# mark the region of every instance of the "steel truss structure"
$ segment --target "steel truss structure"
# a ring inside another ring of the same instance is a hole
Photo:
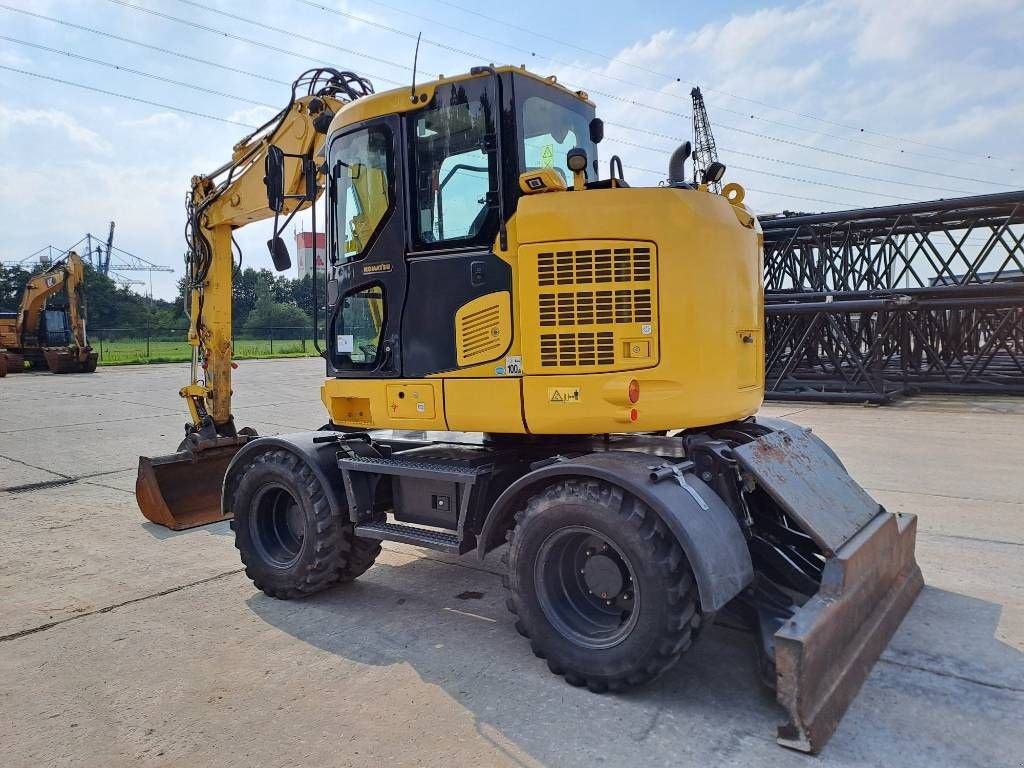
[[[761,219],[765,240],[766,324],[766,398],[883,403],[914,392],[1024,394],[1024,225],[1024,191],[820,214],[789,214]]]

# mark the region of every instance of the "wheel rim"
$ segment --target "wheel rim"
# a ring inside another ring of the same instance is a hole
[[[635,626],[639,615],[640,595],[632,564],[614,542],[594,529],[581,526],[572,526],[557,530],[548,536],[538,552],[534,568],[536,590],[540,605],[549,622],[562,636],[580,646],[592,649],[610,648],[622,642]]]
[[[298,501],[286,487],[275,484],[263,488],[258,494],[253,503],[253,513],[250,517],[250,529],[255,547],[264,561],[278,568],[288,568],[297,561],[301,553],[305,532],[305,517]]]

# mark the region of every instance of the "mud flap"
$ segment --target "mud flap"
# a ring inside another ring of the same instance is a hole
[[[849,476],[828,448],[804,430],[772,433],[734,450],[739,462],[818,546],[826,556],[820,588],[774,635],[777,700],[789,713],[789,721],[778,729],[778,744],[805,752],[818,752],[826,743],[924,585],[915,557],[916,515],[888,513]]]
[[[169,455],[153,457],[140,457],[136,486],[136,497],[141,511],[148,520],[175,530],[181,530],[231,519],[231,515],[222,512],[221,499],[223,480],[231,460],[249,438],[221,438],[196,444]]]

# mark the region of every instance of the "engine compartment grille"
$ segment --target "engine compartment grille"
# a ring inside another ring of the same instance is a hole
[[[614,346],[614,334],[610,332],[575,333],[541,334],[540,339],[541,367],[588,366],[613,365],[615,361]]]
[[[553,251],[538,254],[538,284],[542,286],[565,285],[580,285],[619,282],[646,282],[651,280],[652,255],[650,246],[631,247],[568,251]]]
[[[532,344],[527,346],[524,360],[526,373],[558,373],[585,370],[616,371],[650,367],[658,362],[658,287],[657,246],[651,242],[607,239],[569,241],[520,246],[520,253],[524,326],[531,329]]]
[[[539,325],[544,326],[566,326],[577,325],[584,326],[598,324],[650,323],[652,319],[652,295],[650,289],[619,289],[614,290],[544,293],[539,294]]]

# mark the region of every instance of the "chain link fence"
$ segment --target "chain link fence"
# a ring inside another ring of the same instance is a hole
[[[188,328],[168,328],[144,327],[140,328],[88,328],[89,343],[98,354],[100,365],[114,365],[191,361],[192,349],[187,340]],[[311,327],[268,327],[264,328],[250,328],[234,333],[234,359],[247,359],[318,356]]]

